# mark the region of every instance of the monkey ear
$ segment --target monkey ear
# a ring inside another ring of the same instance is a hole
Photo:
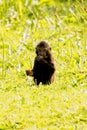
[[[49,49],[51,52],[51,47]]]

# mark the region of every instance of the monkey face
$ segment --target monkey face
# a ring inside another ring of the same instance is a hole
[[[37,56],[42,56],[40,57],[47,58],[48,56],[48,52],[49,52],[48,48],[36,48],[36,52]]]
[[[51,56],[51,50],[47,48],[39,48],[35,50],[37,51],[36,52],[38,59],[43,59],[47,61],[51,60],[52,59]]]
[[[42,58],[47,58],[48,57],[51,50],[51,49],[50,45],[46,42],[45,41],[41,41],[37,46],[36,48],[36,52],[37,56],[44,57]]]

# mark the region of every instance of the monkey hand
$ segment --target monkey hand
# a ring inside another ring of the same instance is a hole
[[[33,76],[33,71],[28,69],[27,71],[26,69],[26,75],[29,76]]]
[[[40,61],[43,60],[43,56],[37,56],[36,59],[36,61]]]

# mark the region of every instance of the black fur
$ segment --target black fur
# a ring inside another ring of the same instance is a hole
[[[53,58],[51,52],[51,48],[49,44],[45,41],[41,41],[36,47],[36,55],[33,68],[32,70],[26,70],[26,74],[34,77],[34,80],[37,85],[39,85],[40,82],[42,82],[42,84],[49,84],[53,82],[54,81],[55,73],[55,66]]]

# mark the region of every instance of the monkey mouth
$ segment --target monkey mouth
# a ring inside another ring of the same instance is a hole
[[[39,55],[39,58],[43,58],[47,59],[49,57],[46,55]]]

